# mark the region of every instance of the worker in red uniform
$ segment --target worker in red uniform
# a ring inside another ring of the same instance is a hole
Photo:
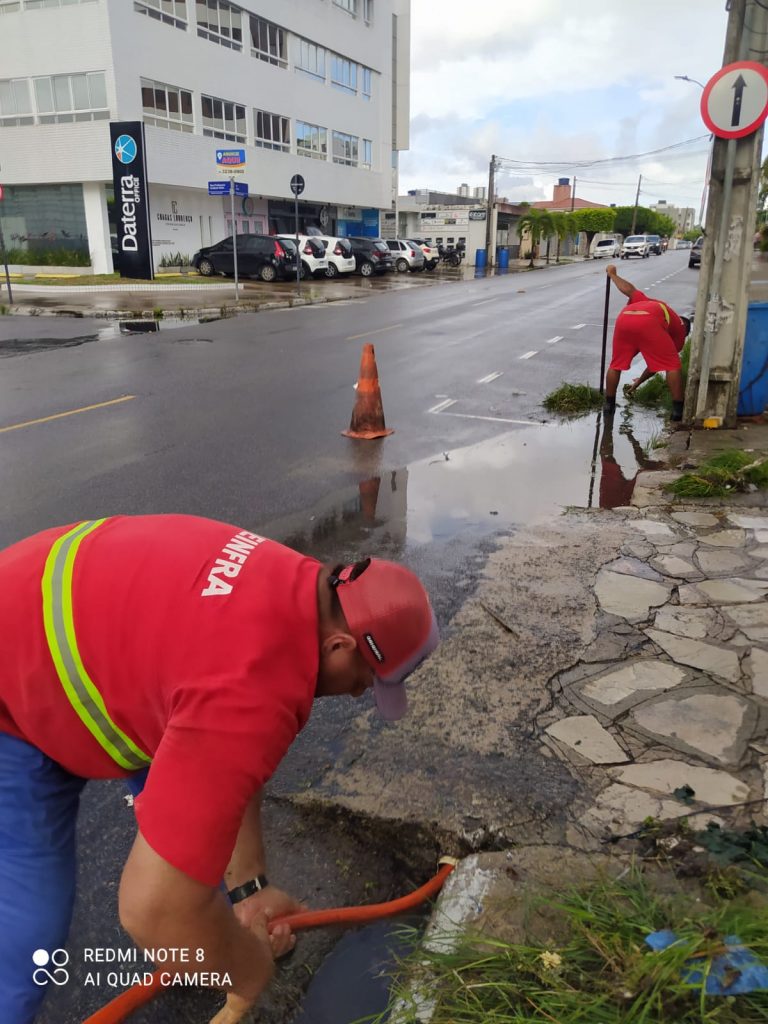
[[[690,319],[681,317],[665,302],[650,298],[618,275],[615,265],[609,264],[605,270],[616,287],[629,301],[618,315],[614,329],[611,363],[606,375],[604,413],[609,416],[614,414],[618,387],[621,372],[629,369],[633,360],[639,352],[646,362],[646,372],[636,384],[658,372],[665,372],[672,399],[672,421],[682,421],[684,394],[684,385],[679,353],[690,330]]]
[[[316,696],[361,696],[372,686],[380,714],[392,720],[403,716],[407,705],[403,680],[438,644],[437,628],[426,592],[411,571],[375,558],[334,569],[238,527],[189,516],[112,517],[48,530],[0,552],[0,1023],[31,1024],[46,991],[45,981],[66,941],[75,891],[75,822],[80,792],[87,779],[124,777],[133,788],[138,832],[120,881],[119,910],[122,924],[140,948],[203,950],[191,969],[206,973],[229,994],[216,1024],[238,1021],[271,980],[274,957],[289,950],[295,940],[286,926],[267,927],[269,918],[300,909],[292,897],[268,884],[260,814],[261,791],[307,719]]]

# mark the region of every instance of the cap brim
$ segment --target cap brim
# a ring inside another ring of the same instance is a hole
[[[403,682],[397,683],[385,683],[376,676],[374,682],[374,695],[378,711],[383,718],[388,721],[397,721],[404,717],[408,709],[408,703],[405,685]]]

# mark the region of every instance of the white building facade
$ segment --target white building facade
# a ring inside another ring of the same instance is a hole
[[[300,173],[307,183],[300,204],[300,230],[312,232],[379,235],[379,211],[391,209],[396,151],[408,148],[410,0],[180,0],[0,0],[0,181],[6,189],[0,212],[8,249],[87,251],[95,273],[112,271],[113,207],[109,121],[143,121],[145,126],[151,233],[155,268],[183,257],[233,232],[230,199],[208,195],[208,182],[217,179],[216,148],[245,148],[248,198],[237,198],[234,219],[237,232],[275,233],[295,230],[291,177]]]

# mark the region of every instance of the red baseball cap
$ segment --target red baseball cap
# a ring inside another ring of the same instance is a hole
[[[395,563],[374,558],[368,558],[355,564],[334,570],[328,581],[336,591],[348,626],[361,654],[374,673],[374,693],[379,713],[387,720],[398,720],[406,713],[408,704],[404,680],[439,644],[439,635],[435,617],[427,594],[419,579],[409,570]]]

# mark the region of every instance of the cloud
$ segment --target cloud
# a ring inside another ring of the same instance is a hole
[[[471,6],[457,0],[412,0],[411,150],[401,158],[401,190],[424,187],[454,191],[463,180],[472,185],[487,184],[487,170],[491,152],[518,162],[505,165],[499,180],[500,191],[516,198],[550,198],[552,186],[559,175],[609,183],[577,189],[581,196],[603,202],[632,203],[638,175],[644,172],[669,202],[697,206],[707,160],[706,144],[646,161],[599,165],[581,173],[577,162],[654,150],[707,132],[699,115],[700,88],[673,76],[686,74],[705,82],[721,64],[727,15],[723,0],[628,0],[608,4],[600,0],[473,0]]]

